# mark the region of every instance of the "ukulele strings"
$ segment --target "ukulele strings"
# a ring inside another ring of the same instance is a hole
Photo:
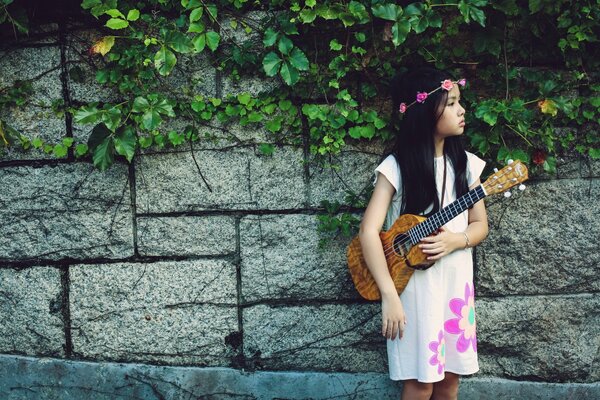
[[[392,240],[392,244],[388,246],[383,248],[385,257],[386,257],[395,252],[394,248],[394,244]],[[407,235],[406,237],[402,239],[399,243],[400,246],[402,246],[409,241],[411,240],[410,235]],[[503,172],[499,175],[496,175],[498,180],[499,179],[506,175],[510,173],[510,171],[506,170],[508,171]],[[490,178],[484,182],[477,187],[472,190],[477,190],[481,186],[483,190],[487,182]],[[440,212],[452,205],[454,202],[453,200],[453,202],[438,212]],[[426,220],[414,226],[412,229],[417,226],[428,221],[429,219]],[[460,200],[460,198],[456,200],[455,201]],[[470,191],[466,193],[470,193]],[[486,191],[485,190],[484,195]],[[461,198],[463,197],[462,195]]]

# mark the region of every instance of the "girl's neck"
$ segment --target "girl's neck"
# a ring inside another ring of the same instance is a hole
[[[436,139],[435,142],[435,157],[442,157],[444,154],[444,139],[442,138],[440,139]]]

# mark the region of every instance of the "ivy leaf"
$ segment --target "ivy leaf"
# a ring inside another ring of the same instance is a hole
[[[190,23],[193,23],[201,19],[201,18],[203,14],[203,7],[201,7],[194,9],[190,14],[189,21],[190,19]]]
[[[75,153],[76,157],[80,157],[88,153],[88,145],[84,144],[78,144],[75,148]]]
[[[106,10],[105,13],[114,18],[120,18],[125,19],[125,16],[117,9],[108,9],[110,10]]]
[[[74,118],[77,123],[86,124],[96,123],[101,117],[101,112],[93,105],[88,106],[83,106],[74,114]]]
[[[378,5],[372,8],[373,14],[376,17],[391,21],[397,21],[398,17],[401,16],[403,11],[401,7],[395,4],[390,3],[382,5]]]
[[[140,11],[136,9],[133,9],[129,11],[126,19],[129,21],[136,21],[138,20],[140,15]]]
[[[115,36],[106,36],[94,43],[95,44],[91,47],[90,51],[95,54],[99,53],[103,56],[107,54],[111,49],[113,46],[115,42]]]
[[[272,28],[268,28],[265,32],[263,40],[263,44],[268,47],[274,45],[278,37],[279,33]]]
[[[93,163],[100,171],[104,171],[114,163],[114,143],[112,137],[108,136],[101,142],[97,145],[93,151]]]
[[[309,62],[306,56],[299,48],[295,47],[292,51],[289,58],[289,61],[292,66],[299,70],[304,71],[308,70],[309,66]]]
[[[170,142],[173,146],[176,146],[182,144],[185,140],[184,136],[182,135],[181,135],[175,131],[170,131],[168,134],[168,138]]]
[[[151,108],[145,112],[142,117],[142,121],[144,128],[148,130],[152,130],[159,126],[162,121],[162,119],[159,114],[155,109]]]
[[[67,147],[61,144],[56,144],[53,149],[53,154],[58,158],[62,158],[66,156],[67,154]]]
[[[291,40],[285,36],[282,36],[279,40],[278,44],[278,48],[281,53],[285,55],[288,55],[293,47],[293,44]]]
[[[192,41],[196,52],[201,52],[204,50],[206,43],[206,36],[207,35],[203,34],[195,37]]]
[[[194,49],[194,45],[190,39],[184,34],[178,31],[170,31],[166,37],[166,43],[174,50],[180,53],[190,53]]]
[[[132,126],[122,126],[117,132],[114,138],[114,145],[117,153],[123,156],[125,156],[129,163],[131,162],[135,152],[137,146],[137,142],[135,130]]]
[[[176,116],[174,112],[173,107],[166,99],[164,99],[156,105],[155,108],[156,111],[161,114],[164,114],[170,117],[174,117]]]
[[[107,129],[105,125],[99,124],[93,128],[91,133],[88,139],[87,145],[90,150],[94,151],[97,146],[106,138],[110,136],[111,132]]]
[[[266,74],[271,77],[276,75],[279,70],[282,61],[279,57],[275,52],[269,52],[263,60],[263,68]]]
[[[141,96],[137,96],[134,100],[133,106],[131,111],[136,113],[143,112],[149,108],[150,106],[148,100]]]
[[[125,28],[129,26],[129,22],[123,19],[115,18],[111,18],[106,22],[105,26],[114,30],[117,30]]]
[[[265,143],[263,143],[259,145],[259,149],[263,155],[270,156],[273,154],[274,150],[274,146],[271,144]]]
[[[286,84],[290,86],[294,85],[298,80],[299,78],[298,70],[287,62],[288,61],[284,61],[282,64],[280,72],[281,75]]]
[[[121,112],[120,108],[115,106],[111,106],[110,104],[106,104],[103,109],[101,115],[101,120],[108,128],[110,130],[114,132],[118,126],[121,118]]]
[[[155,67],[158,71],[160,75],[165,76],[169,75],[171,71],[175,65],[177,61],[175,54],[164,46],[162,46],[160,50],[155,54],[154,61]]]
[[[191,23],[189,27],[187,32],[190,33],[200,33],[204,32],[205,28],[204,24],[200,23]]]
[[[550,99],[546,99],[538,102],[538,105],[542,113],[547,114],[551,114],[549,115],[556,116],[557,114],[557,106],[555,102]]]
[[[281,130],[281,125],[283,118],[280,116],[268,122],[265,126],[268,130],[274,133],[275,133]]]
[[[217,32],[211,31],[210,31],[206,33],[206,43],[209,48],[214,52],[217,48],[219,44],[220,40],[220,36]]]
[[[407,20],[402,20],[392,25],[392,41],[395,46],[402,44],[406,39],[411,28],[410,22]]]

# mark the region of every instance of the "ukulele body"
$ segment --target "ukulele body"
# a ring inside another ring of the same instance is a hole
[[[428,269],[434,262],[427,260],[427,256],[416,246],[410,246],[406,232],[421,222],[426,221],[425,217],[409,214],[404,214],[397,219],[389,230],[379,234],[386,257],[388,269],[398,293],[401,293],[406,286],[415,269]],[[365,262],[359,238],[357,235],[348,246],[347,255],[349,269],[355,286],[362,297],[368,300],[377,300],[381,298],[379,290]]]

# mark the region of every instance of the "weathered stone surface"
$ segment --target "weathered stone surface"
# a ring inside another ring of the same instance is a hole
[[[301,150],[278,148],[272,157],[257,155],[249,150],[213,151],[194,151],[197,167],[191,152],[177,152],[147,155],[137,158],[136,163],[137,212],[156,212],[187,211],[213,209],[283,209],[303,207],[305,196]],[[212,193],[206,186],[199,173],[198,167],[211,187]]]
[[[231,400],[248,399],[259,400],[290,399],[397,400],[401,392],[401,384],[390,380],[386,373],[346,373],[246,371],[229,368],[199,368],[155,366],[142,364],[102,362],[98,363],[0,355],[0,397],[5,400],[37,400],[41,399],[72,400],[90,399],[99,400],[113,400],[117,398],[146,399],[150,400],[159,397],[166,400],[191,399],[208,399]],[[462,400],[536,400],[595,399],[600,398],[600,383],[587,384],[530,382],[493,378],[476,378],[470,377],[461,379],[458,398]]]
[[[481,373],[516,379],[542,380],[552,382],[564,382],[568,381],[587,382],[599,381],[600,373],[599,354],[600,340],[600,297],[597,293],[588,295],[491,298],[479,298],[476,305],[478,317],[478,351],[481,358]]]
[[[181,97],[181,95],[191,98],[196,95],[201,95],[205,97],[216,97],[216,69],[211,65],[210,60],[206,54],[201,53],[193,55],[177,54],[177,63],[171,72],[165,79],[165,87],[169,92],[163,94],[174,97]]]
[[[0,168],[0,181],[2,185],[0,192],[0,234],[6,241],[0,248],[0,259],[60,259],[66,257],[78,259],[98,257],[119,258],[133,255],[132,220],[127,167],[115,164],[109,171],[100,172],[86,162],[38,168],[24,167]]]
[[[82,29],[78,30],[72,30],[66,38],[66,58],[68,63],[67,70],[68,74],[69,96],[73,102],[104,102],[113,103],[118,102],[121,97],[117,89],[108,84],[99,84],[96,79],[96,74],[99,69],[103,68],[105,64],[101,55],[91,55],[89,51],[93,45],[105,35],[103,32],[91,29]],[[93,125],[85,126],[77,125],[74,121],[74,125],[83,130],[88,127],[90,132]],[[128,39],[117,38],[116,41]],[[77,137],[77,132],[74,132],[74,136]]]
[[[529,182],[527,190],[509,200],[498,197],[488,203],[490,235],[476,250],[479,294],[579,293],[600,290],[600,281],[596,278],[600,257],[597,240],[600,236],[600,225],[597,220],[600,210],[600,181],[579,179]]]
[[[0,268],[0,325],[0,352],[39,355],[64,356],[65,335],[61,312],[62,293],[60,271],[54,268],[46,267],[35,267],[21,270],[8,269]]]
[[[335,242],[325,249],[318,249],[317,217],[313,215],[268,215],[264,216],[247,216],[240,221],[241,272],[242,278],[242,297],[245,302],[259,301],[269,299],[330,299],[359,298],[358,294],[354,288],[346,263],[345,250],[347,243]]]
[[[387,370],[387,359],[384,339],[378,331],[381,323],[380,303],[370,304],[302,306],[291,306],[273,307],[265,305],[252,306],[243,310],[244,336],[244,351],[248,364],[258,369],[282,370],[287,369],[299,370],[340,371],[361,372],[359,371],[382,372]]]
[[[230,359],[236,355],[235,349],[226,343],[228,335],[238,332],[236,304],[237,300],[235,265],[217,259],[146,264],[77,265],[71,268],[71,294],[70,292],[73,349],[76,354],[100,360],[119,360],[169,363],[187,365],[191,364],[207,366],[216,365],[230,365]]]
[[[138,247],[140,255],[155,256],[213,255],[229,254],[236,251],[235,222],[234,217],[218,216],[204,216],[200,217],[188,216],[180,217],[142,217],[137,219]]]
[[[16,49],[8,51],[0,51],[0,88],[11,86],[18,80],[31,80],[33,92],[24,105],[3,108],[0,112],[0,118],[11,127],[31,139],[38,137],[48,143],[56,143],[66,136],[66,127],[64,117],[55,115],[51,108],[52,101],[63,100],[62,89],[62,83],[60,79],[60,49],[57,45],[56,46],[40,47]],[[20,150],[20,144],[16,144],[17,147],[10,147],[4,150],[0,150],[0,160],[31,159],[39,159],[56,158],[38,150],[32,149],[25,151]]]
[[[341,152],[340,154],[332,157],[331,163],[340,167],[335,169],[328,166],[320,166],[313,161],[310,165],[310,181],[311,197],[310,202],[311,206],[319,206],[322,200],[327,200],[331,202],[336,201],[343,203],[348,191],[358,194],[364,194],[365,191],[372,187],[373,173],[378,164],[381,159],[381,155],[368,152],[364,152],[357,148]]]

